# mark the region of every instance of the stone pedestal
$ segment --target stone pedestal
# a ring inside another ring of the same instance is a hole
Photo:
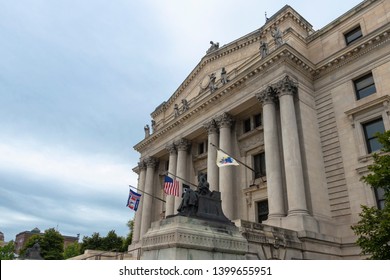
[[[142,248],[141,259],[146,260],[227,260],[244,260],[248,247],[248,242],[241,234],[238,229],[234,224],[207,220],[191,217],[181,216],[173,216],[158,222],[152,223],[152,226],[142,239]]]

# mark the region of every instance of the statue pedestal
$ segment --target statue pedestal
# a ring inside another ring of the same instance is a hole
[[[236,226],[231,223],[200,219],[195,217],[189,217],[177,215],[158,222],[153,223],[152,226],[142,239],[142,248],[141,259],[146,260],[206,260],[210,259],[221,260],[244,260],[248,247],[247,241],[241,234]]]

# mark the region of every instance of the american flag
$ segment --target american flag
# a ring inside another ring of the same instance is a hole
[[[171,195],[179,197],[179,181],[175,180],[168,176],[165,176],[164,181],[164,191],[167,195]]]

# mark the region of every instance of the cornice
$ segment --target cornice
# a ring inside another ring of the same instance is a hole
[[[314,76],[314,79],[318,79],[323,76],[353,61],[371,51],[385,44],[389,43],[390,39],[390,24],[388,24],[373,33],[361,38],[358,42],[341,50],[329,58],[317,64]]]
[[[176,101],[179,96],[197,76],[205,66],[212,62],[237,51],[259,41],[269,33],[273,27],[290,18],[294,21],[310,34],[314,31],[310,23],[308,22],[291,7],[287,5],[274,15],[260,28],[210,53],[205,55],[198,64],[168,100],[157,107],[155,111],[151,113],[152,119],[162,113]]]
[[[362,38],[354,44],[339,51],[330,58],[315,65],[292,47],[286,43],[274,50],[265,58],[258,57],[249,68],[239,74],[228,83],[219,88],[213,93],[199,99],[199,101],[187,111],[176,118],[171,119],[160,129],[134,146],[134,149],[141,152],[148,146],[159,138],[174,130],[194,115],[198,115],[201,111],[220,100],[224,96],[228,94],[248,81],[259,75],[264,73],[276,64],[282,62],[286,62],[293,66],[311,79],[316,80],[341,67],[356,60],[357,58],[382,46],[389,43],[390,39],[390,23],[375,32]],[[226,52],[220,53],[216,51],[206,56],[207,60],[203,61],[203,67],[214,58]],[[175,95],[180,94],[177,91]],[[199,72],[201,68],[197,70]]]
[[[214,104],[224,96],[228,94],[233,90],[240,86],[248,80],[253,78],[258,75],[265,72],[269,68],[282,60],[290,60],[306,71],[310,73],[314,72],[313,66],[309,66],[309,62],[298,59],[299,57],[293,48],[286,44],[270,53],[267,57],[263,59],[259,56],[256,62],[247,70],[239,74],[231,81],[218,89],[213,93],[206,96],[188,110],[188,111],[176,118],[171,119],[166,125],[151,135],[134,146],[134,149],[141,152],[148,146],[159,138],[174,130],[187,120],[194,115],[199,115],[200,112],[206,108]]]

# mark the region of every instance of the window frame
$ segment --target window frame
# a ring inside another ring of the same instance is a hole
[[[266,168],[265,153],[263,150],[262,152],[254,154],[252,157],[253,163],[253,168],[255,171],[253,175],[255,180],[256,179],[261,178],[266,176]],[[259,157],[259,160],[258,165],[260,170],[258,171],[256,170],[257,166],[257,162],[256,161],[257,157]]]
[[[376,93],[377,92],[375,82],[374,76],[373,76],[372,72],[370,72],[357,78],[353,80],[354,87],[356,100],[360,100],[369,96]],[[361,88],[359,88],[359,83],[361,83],[367,81],[368,79],[372,79],[372,83],[367,86],[365,86]],[[367,91],[368,89],[370,92],[368,94],[363,91]]]
[[[381,132],[382,133],[386,131],[384,121],[382,115],[381,117],[373,119],[373,120],[367,122],[361,123],[362,128],[364,135],[365,144],[367,153],[370,154],[372,153],[380,150],[380,148],[374,150],[371,144],[372,143],[371,141],[376,139],[378,138],[374,135],[379,132]],[[377,122],[381,121],[383,128],[383,132],[379,131],[378,131],[372,135],[368,135],[367,126],[375,123],[379,123]]]
[[[256,201],[256,218],[258,223],[262,223],[268,219],[269,211],[269,206],[268,199],[266,199],[262,200]],[[260,212],[261,207],[260,206],[261,203],[266,203],[266,211],[262,212]],[[264,219],[262,218],[260,217],[264,217]]]
[[[374,190],[374,194],[377,208],[381,210],[384,208],[385,200],[385,192],[383,188],[375,188]]]
[[[345,42],[347,46],[351,45],[353,43],[363,37],[363,33],[360,24],[359,24],[343,34],[344,36]]]
[[[252,131],[251,119],[250,117],[243,120],[243,132],[244,134],[249,132]]]

